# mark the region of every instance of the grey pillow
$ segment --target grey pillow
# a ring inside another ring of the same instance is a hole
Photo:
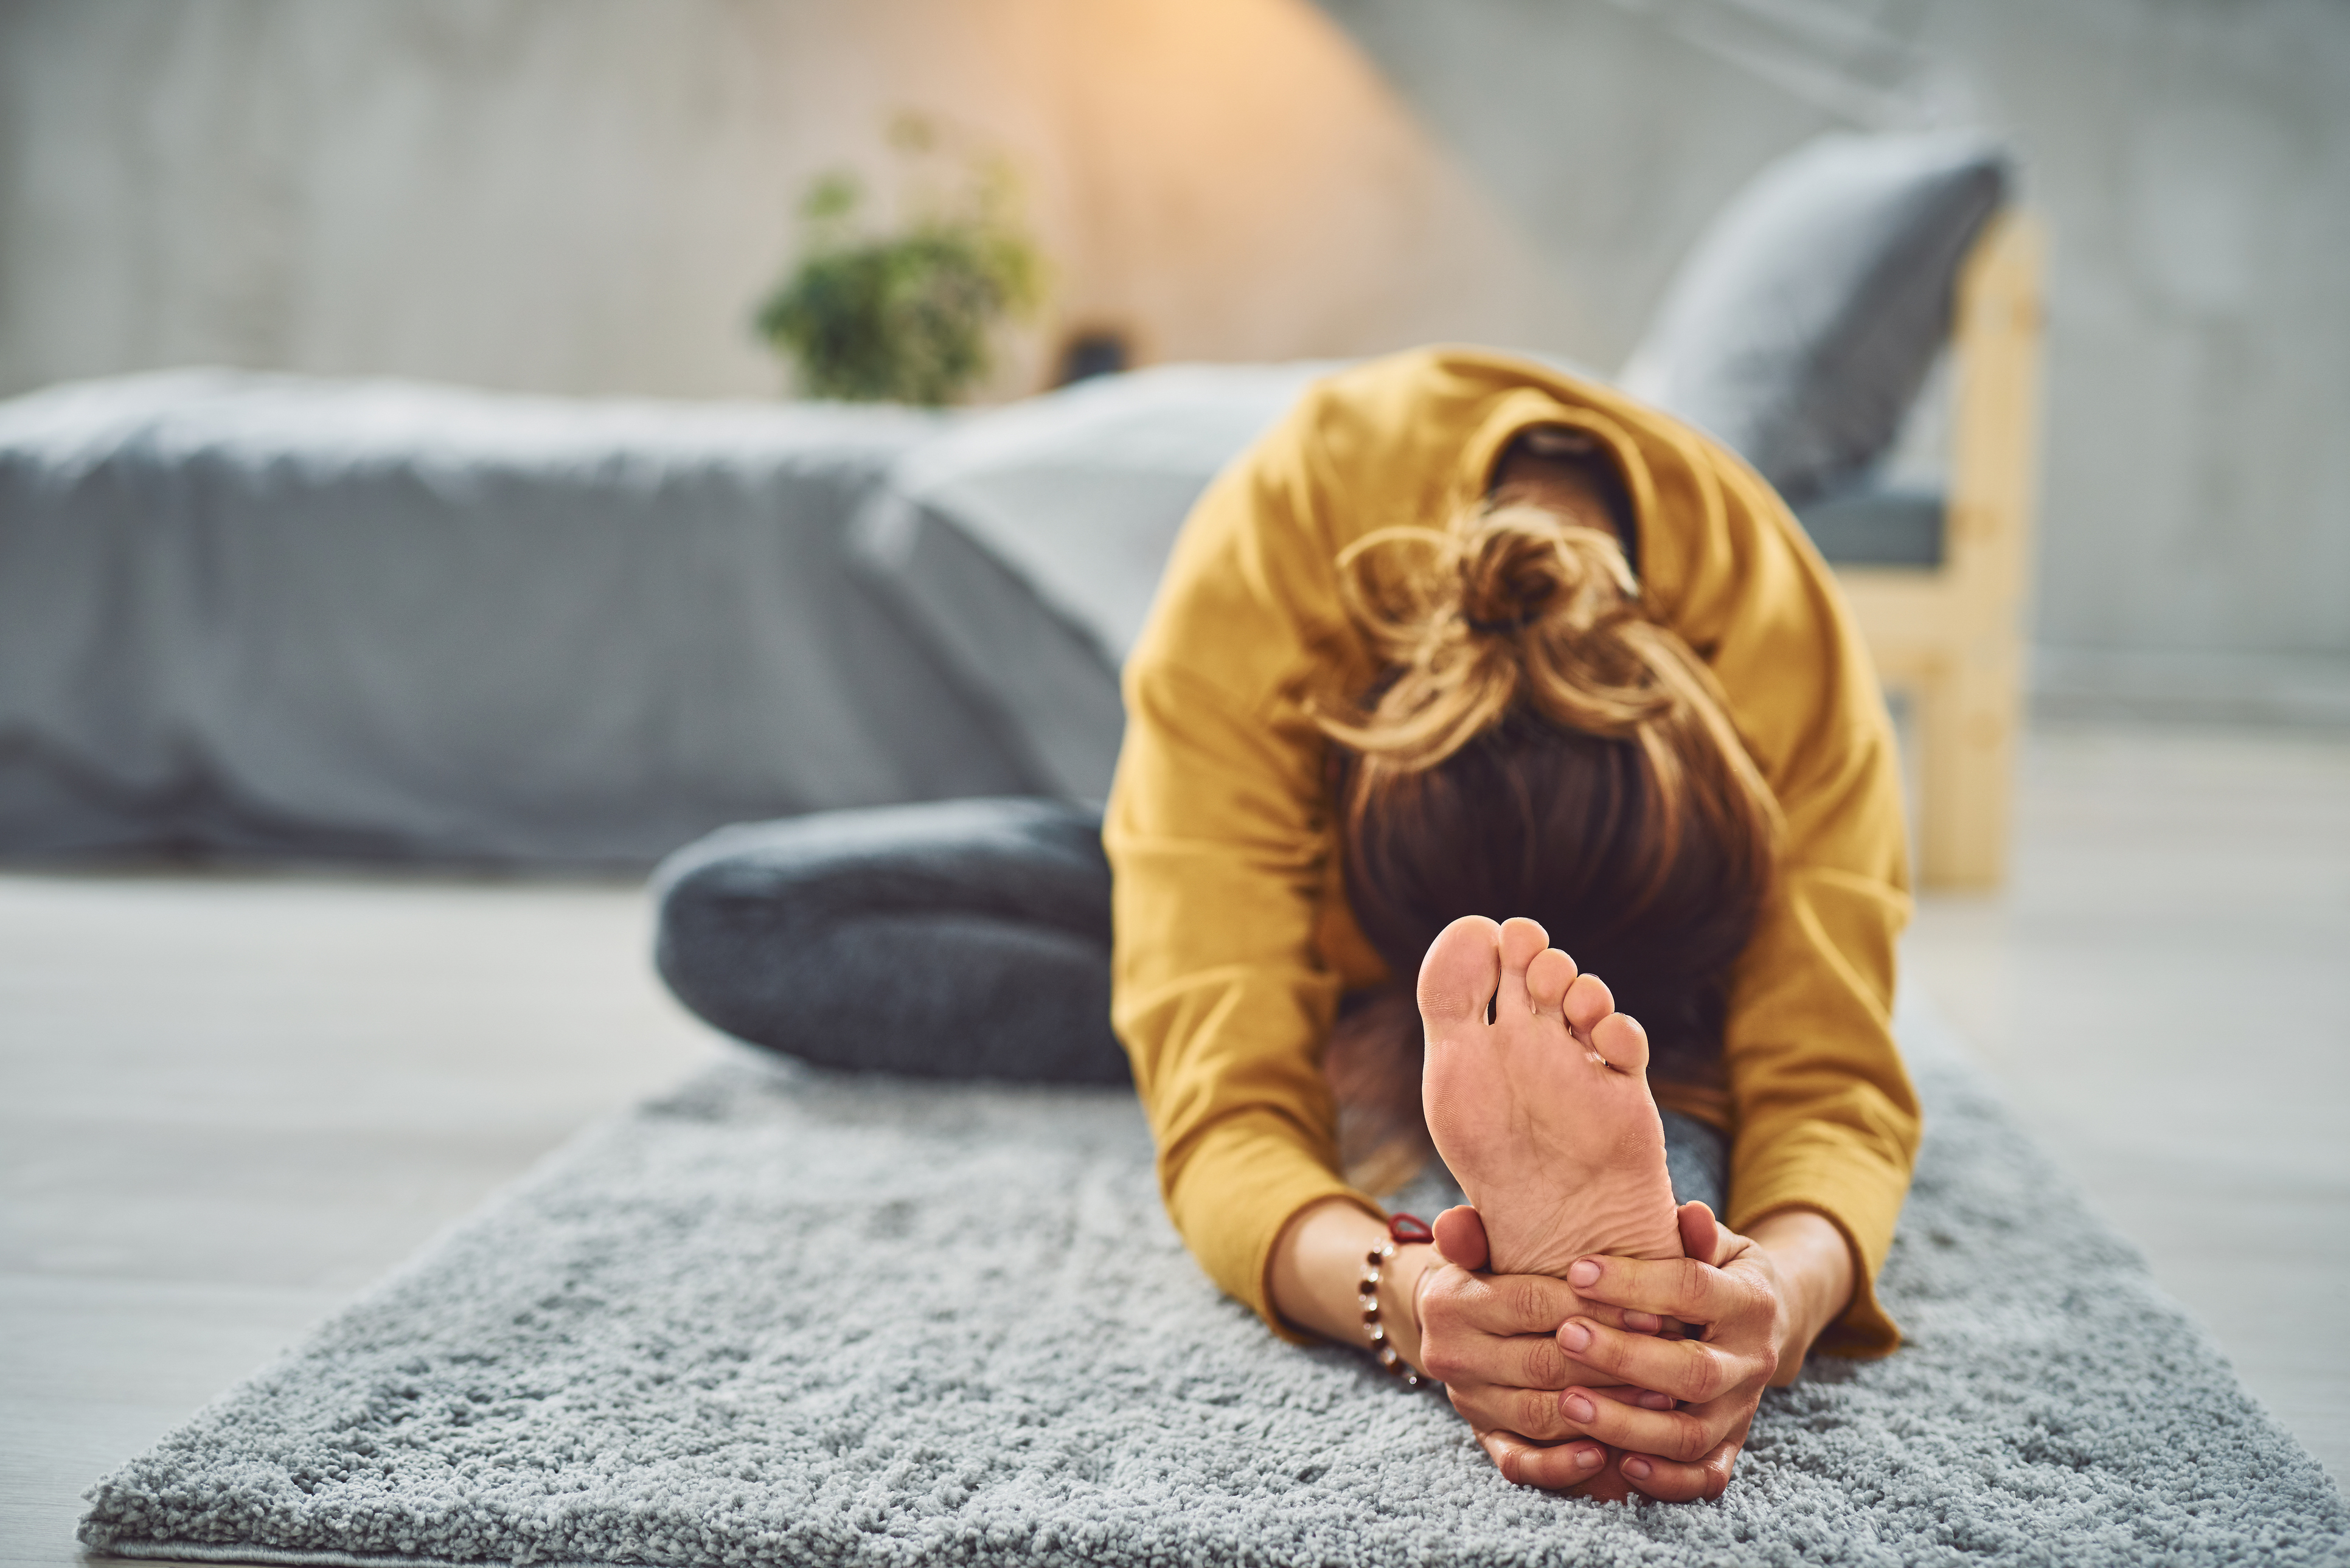
[[[1173,366],[1096,379],[971,418],[901,459],[852,527],[851,549],[860,570],[971,697],[996,717],[999,742],[1024,757],[1039,788],[1076,800],[1105,797],[1124,730],[1118,673],[1147,616],[1173,540],[1189,510],[1214,476],[1285,411],[1307,382],[1334,366],[1299,365]]]
[[[1713,222],[1688,257],[1619,380],[1625,389],[1696,424],[1740,452],[1793,503],[1809,500],[1857,473],[1887,451],[1949,327],[1955,277],[1970,243],[2005,198],[2011,176],[2004,150],[1976,134],[1838,135],[1821,137],[1766,167]]]

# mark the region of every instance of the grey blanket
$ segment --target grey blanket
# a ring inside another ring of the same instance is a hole
[[[467,860],[645,863],[722,824],[830,808],[1000,794],[1102,797],[1123,732],[1117,665],[1149,605],[1169,543],[1196,495],[1320,367],[1165,367],[958,418],[871,407],[598,402],[212,370],[120,378],[0,402],[0,856],[181,849]]]
[[[419,386],[213,371],[161,374],[63,387],[0,405],[0,853],[47,854],[180,847],[490,859],[647,861],[722,823],[826,807],[1041,789],[1043,782],[850,568],[844,534],[895,458],[941,428],[933,415],[816,405],[598,403]]]
[[[298,1349],[93,1489],[82,1538],[94,1549],[145,1557],[296,1562],[726,1564],[1009,1564],[2322,1563],[2350,1558],[2350,1512],[2322,1470],[2238,1385],[2211,1345],[2009,1121],[1922,1012],[1899,1021],[1929,1112],[1928,1142],[1882,1288],[1910,1344],[1877,1364],[1815,1359],[1796,1386],[1767,1396],[1733,1487],[1719,1504],[1626,1508],[1511,1488],[1437,1394],[1408,1394],[1353,1352],[1286,1346],[1206,1284],[1161,1217],[1145,1130],[1130,1096],[1114,1092],[921,1085],[733,1065],[586,1135]]]

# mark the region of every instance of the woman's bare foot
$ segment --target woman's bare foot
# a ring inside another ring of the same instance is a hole
[[[1637,1022],[1614,1011],[1612,995],[1595,976],[1582,975],[1533,920],[1468,917],[1451,923],[1430,947],[1419,972],[1418,994],[1427,1041],[1422,1095],[1428,1127],[1439,1152],[1483,1220],[1493,1272],[1562,1276],[1575,1260],[1590,1253],[1657,1260],[1682,1254],[1659,1113],[1646,1084],[1648,1040]]]

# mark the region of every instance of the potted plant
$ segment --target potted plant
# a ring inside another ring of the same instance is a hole
[[[875,233],[864,223],[864,188],[851,172],[831,171],[814,181],[801,204],[802,244],[794,266],[762,304],[754,319],[761,336],[795,365],[800,388],[807,396],[854,400],[888,400],[934,406],[953,402],[984,381],[993,366],[994,336],[1006,321],[1031,314],[1043,294],[1043,261],[1017,216],[1016,182],[1003,158],[966,156],[956,189],[918,191],[909,218],[891,232]],[[920,156],[937,151],[937,136],[926,120],[905,116],[892,128],[890,140],[900,155]]]

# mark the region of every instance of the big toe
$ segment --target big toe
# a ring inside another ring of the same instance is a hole
[[[1453,921],[1439,935],[1425,955],[1418,983],[1418,1002],[1425,1023],[1430,1029],[1482,1020],[1498,984],[1501,970],[1501,928],[1492,919],[1480,916],[1466,916]]]

